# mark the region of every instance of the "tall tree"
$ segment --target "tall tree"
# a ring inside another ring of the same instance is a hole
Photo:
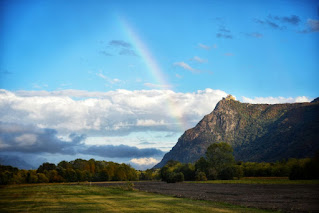
[[[233,154],[233,148],[228,144],[224,142],[219,142],[221,143],[215,143],[211,145],[207,148],[206,154],[206,158],[208,165],[208,175],[210,179],[214,179],[219,178],[224,179],[224,177],[220,177],[225,175],[226,174],[227,178],[225,179],[231,179],[232,177],[232,171],[234,167],[235,163],[235,160]]]

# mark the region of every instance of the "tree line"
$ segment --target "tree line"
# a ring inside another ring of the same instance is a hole
[[[43,183],[66,182],[94,181],[134,181],[139,179],[137,171],[129,165],[123,163],[121,164],[112,162],[102,161],[97,161],[93,159],[87,160],[78,159],[69,162],[65,161],[62,161],[56,165],[55,164],[46,162],[39,166],[38,170],[20,170],[14,167],[10,166],[6,166],[0,165],[0,184],[10,184],[33,183]]]
[[[268,163],[264,162],[260,163],[254,162],[241,162],[243,161],[236,162],[233,155],[233,149],[229,144],[221,142],[222,143],[215,143],[209,146],[204,157],[202,157],[193,164],[189,163],[182,163],[172,160],[167,162],[165,166],[160,169],[160,178],[168,183],[179,182],[186,180],[191,181],[195,180],[198,181],[215,180],[219,179],[224,180],[240,179],[242,177],[288,177],[292,180],[303,179],[303,180],[312,179],[319,179],[319,151],[313,158],[297,159],[290,159],[272,163]]]
[[[314,158],[296,159],[291,159],[273,163],[268,163],[264,162],[260,163],[252,162],[236,162],[233,155],[233,149],[229,144],[221,142],[210,145],[207,150],[205,156],[194,163],[182,163],[172,160],[167,162],[165,166],[160,169],[148,169],[144,171],[137,171],[128,164],[103,161],[77,159],[69,162],[62,161],[56,165],[48,162],[44,163],[36,170],[23,170],[10,166],[6,166],[0,165],[0,185],[11,184],[34,183],[76,182],[89,181],[125,181],[148,180],[161,180],[170,183],[186,181],[201,181],[222,179],[223,180],[239,179],[242,177],[288,177],[292,180],[303,179],[319,179],[319,151]]]

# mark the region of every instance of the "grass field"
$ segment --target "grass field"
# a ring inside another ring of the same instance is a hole
[[[288,177],[246,177],[239,180],[218,180],[198,181],[190,181],[193,183],[199,183],[226,184],[224,183],[231,184],[319,184],[319,180],[289,180]]]
[[[119,188],[110,188],[84,185],[42,184],[36,185],[23,185],[11,186],[0,188],[0,212],[76,212],[222,212],[226,213],[239,212],[270,212],[262,210],[231,205],[227,204],[210,202],[206,201],[192,200],[184,198],[179,198],[144,192],[123,190]]]

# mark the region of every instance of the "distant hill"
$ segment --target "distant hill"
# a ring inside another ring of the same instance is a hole
[[[289,158],[298,158],[311,157],[319,148],[319,98],[309,103],[277,104],[257,104],[241,103],[230,96],[220,101],[216,106],[213,112],[207,115],[193,128],[186,131],[179,139],[176,145],[165,155],[160,163],[154,167],[157,168],[164,166],[168,160],[176,160],[184,163],[193,162],[204,156],[207,148],[210,144],[223,141],[231,144],[234,149],[235,160],[260,162],[264,161],[271,162]]]
[[[35,169],[35,167],[29,164],[28,163],[17,156],[14,157],[12,156],[5,155],[1,156],[0,154],[0,165],[6,165],[16,167],[20,169],[24,169],[28,170],[31,169]]]

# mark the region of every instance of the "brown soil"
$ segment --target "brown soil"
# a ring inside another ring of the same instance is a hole
[[[252,184],[230,184],[186,183],[180,183],[170,184],[163,182],[150,182],[146,181],[144,182],[134,182],[134,188],[135,188],[141,191],[150,192],[187,198],[201,200],[206,200],[218,202],[222,202],[249,207],[253,207],[263,209],[276,210],[280,210],[284,212],[319,212],[319,185],[288,185],[284,184],[280,185]],[[99,183],[91,183],[95,185],[106,186],[114,186],[124,184],[119,182],[101,182]]]

